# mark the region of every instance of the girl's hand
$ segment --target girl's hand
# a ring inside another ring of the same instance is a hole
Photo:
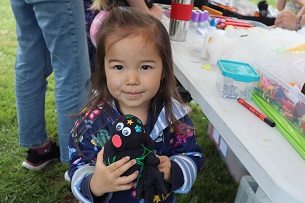
[[[158,166],[159,171],[163,172],[164,174],[164,178],[166,182],[171,183],[172,176],[171,173],[171,164],[170,159],[166,156],[160,156],[156,155],[160,160],[160,164]]]
[[[150,14],[154,16],[156,18],[160,20],[162,19],[163,12],[161,6],[160,8],[157,4],[153,4],[152,8],[150,8]]]
[[[109,192],[113,192],[127,190],[131,189],[133,184],[132,181],[137,178],[138,174],[138,170],[132,174],[128,176],[120,176],[136,163],[134,159],[130,161],[130,157],[125,157],[118,161],[108,166],[103,163],[104,147],[102,150],[98,153],[97,158],[96,165],[94,173],[90,182],[90,188],[93,195],[97,196],[101,196]]]

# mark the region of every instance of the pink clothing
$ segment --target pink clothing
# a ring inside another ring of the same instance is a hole
[[[108,11],[103,10],[99,12],[96,16],[92,22],[90,29],[90,37],[92,42],[95,47],[97,46],[97,42],[98,32],[100,28],[100,26],[102,22],[108,14],[110,12]]]

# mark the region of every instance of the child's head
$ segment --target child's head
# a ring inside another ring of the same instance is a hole
[[[129,6],[129,5],[126,0],[93,0],[93,2],[91,8],[93,10],[110,10],[115,7],[122,6]]]
[[[107,78],[109,66],[114,66],[115,69],[123,69],[127,71],[131,65],[135,65],[143,77],[147,77],[142,74],[149,69],[160,68],[160,75],[157,74],[154,78],[149,78],[151,84],[156,84],[150,89],[157,88],[153,94],[150,103],[155,111],[159,105],[166,105],[170,111],[171,97],[175,98],[181,101],[178,93],[176,89],[176,83],[173,71],[173,63],[171,47],[169,36],[167,31],[163,24],[156,18],[146,13],[130,7],[118,7],[112,9],[109,14],[102,23],[98,35],[96,57],[96,72],[93,81],[93,89],[97,91],[98,96],[97,100],[111,101],[116,100],[117,102],[118,97],[108,90],[112,88],[107,87],[114,78]],[[122,49],[128,47],[118,58],[109,63],[108,59],[110,54],[120,52],[120,45]],[[117,80],[118,85],[124,81]],[[131,55],[136,52],[137,55]],[[122,76],[117,75],[119,79]],[[151,56],[147,56],[148,52]],[[127,56],[131,56],[129,59]],[[107,60],[105,61],[106,56]]]
[[[93,0],[91,7],[92,10],[110,10],[115,7],[122,6],[129,6],[128,1],[129,0]],[[153,0],[144,0],[148,8],[152,8],[153,2]]]

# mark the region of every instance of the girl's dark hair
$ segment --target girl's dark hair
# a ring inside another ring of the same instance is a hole
[[[105,73],[104,61],[106,52],[107,52],[105,45],[111,43],[110,47],[121,40],[130,37],[142,36],[144,43],[153,43],[158,53],[162,60],[162,64],[163,68],[162,73],[162,78],[160,82],[160,87],[157,93],[153,98],[151,102],[151,109],[156,117],[160,110],[165,104],[165,111],[169,123],[176,121],[176,119],[173,114],[172,105],[172,98],[174,98],[181,103],[182,101],[178,92],[173,70],[173,62],[171,44],[167,30],[161,21],[150,15],[137,9],[130,7],[117,7],[112,9],[102,23],[98,35],[96,54],[95,61],[96,71],[92,79],[92,93],[91,98],[95,97],[94,100],[90,102],[90,109],[94,109],[99,101],[111,102],[116,100],[110,93],[107,87],[107,79]]]

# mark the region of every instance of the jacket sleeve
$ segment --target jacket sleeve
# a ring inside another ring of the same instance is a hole
[[[100,197],[94,197],[90,189],[90,181],[93,175],[94,170],[95,166],[85,165],[76,170],[72,178],[71,183],[71,189],[75,197],[83,203],[89,203],[94,202],[103,203],[107,203],[110,198],[111,198],[112,194],[113,193],[108,193]]]
[[[173,192],[178,193],[185,194],[189,192],[191,188],[194,183],[199,172],[200,172],[203,165],[202,151],[200,146],[196,143],[196,136],[195,132],[193,128],[193,123],[189,116],[187,115],[181,119],[178,127],[179,131],[175,130],[171,135],[171,140],[172,155],[169,157],[172,162],[176,163],[181,172],[177,174],[181,174],[183,181],[183,185]],[[174,177],[174,179],[179,180],[179,177]],[[178,170],[176,166],[176,170]]]
[[[71,189],[75,197],[82,202],[107,202],[109,196],[104,194],[103,198],[98,198],[99,201],[95,201],[95,200],[91,193],[90,188],[90,182],[95,166],[97,153],[101,150],[102,146],[96,143],[101,143],[101,138],[102,134],[107,136],[109,131],[107,128],[101,130],[99,123],[103,123],[108,122],[101,119],[94,124],[90,120],[80,123],[76,122],[76,125],[80,125],[77,129],[77,131],[75,127],[71,132],[69,143],[69,158],[70,166],[68,172],[71,182]]]

